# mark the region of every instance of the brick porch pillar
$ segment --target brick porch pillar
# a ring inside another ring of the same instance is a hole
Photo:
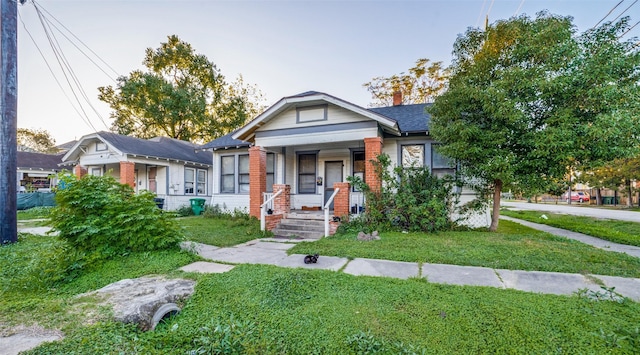
[[[375,170],[375,166],[374,166],[371,161],[376,160],[378,155],[382,154],[382,147],[383,141],[382,137],[371,137],[369,138],[364,138],[365,148],[365,180],[372,192],[376,193],[380,192],[381,186],[381,182]]]
[[[134,188],[136,183],[135,180],[135,163],[127,161],[120,161],[120,184],[126,184]]]
[[[83,176],[87,174],[87,169],[86,169],[79,164],[74,167],[74,175],[78,178],[82,178]]]
[[[347,182],[337,182],[333,184],[334,191],[340,189],[336,195],[333,202],[334,204],[334,216],[337,216],[343,218],[343,220],[348,218],[350,211],[350,184]]]
[[[250,215],[259,219],[260,219],[260,206],[263,202],[263,197],[266,190],[266,151],[261,147],[256,146],[249,148],[249,172],[250,182],[249,190],[250,204],[249,209]]]
[[[290,213],[290,192],[291,188],[290,185],[282,184],[273,184],[273,192],[275,193],[283,189],[283,192],[274,199],[273,204],[273,210],[274,214],[283,214]]]

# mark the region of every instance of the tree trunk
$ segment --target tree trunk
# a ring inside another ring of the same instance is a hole
[[[602,199],[601,190],[602,189],[598,188],[596,190],[596,205],[600,206],[601,204],[602,206]]]
[[[625,179],[625,183],[628,200],[627,201],[627,207],[631,208],[632,206],[632,193],[631,180],[629,179]]]
[[[493,232],[497,231],[499,221],[500,211],[500,202],[502,187],[503,184],[501,180],[494,180],[494,190],[492,216],[492,221],[489,230]]]

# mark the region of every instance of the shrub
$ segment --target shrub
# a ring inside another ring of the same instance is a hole
[[[451,229],[455,226],[450,218],[458,195],[453,193],[453,189],[456,185],[456,180],[451,177],[439,178],[430,174],[429,167],[418,167],[389,169],[391,161],[388,155],[382,154],[372,162],[382,185],[380,191],[374,192],[361,178],[356,176],[347,178],[350,183],[365,193],[367,204],[364,216],[341,226],[341,231],[350,230],[357,228],[369,233],[374,230],[400,230],[432,232]]]
[[[69,243],[72,247],[81,252],[96,253],[106,256],[131,252],[176,248],[183,237],[175,221],[158,209],[154,201],[154,194],[144,191],[136,195],[130,186],[118,183],[113,177],[107,176],[102,177],[87,175],[80,179],[70,176],[62,177],[66,187],[59,190],[56,196],[57,207],[51,213],[52,228],[59,233],[59,237]]]

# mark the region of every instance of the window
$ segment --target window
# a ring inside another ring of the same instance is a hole
[[[273,192],[273,185],[275,182],[275,154],[273,153],[267,153],[266,168],[266,192]]]
[[[403,145],[401,149],[401,159],[402,167],[423,167],[425,159],[424,145],[421,144],[417,145]]]
[[[352,168],[353,176],[358,176],[365,182],[365,151],[354,151],[352,154],[352,162],[353,166]],[[355,192],[359,191],[354,186],[353,191]]]
[[[96,142],[96,151],[105,151],[107,150],[107,146],[106,143],[102,142],[98,142],[97,144]]]
[[[316,193],[316,153],[310,154],[298,154],[298,193],[303,194],[312,194]]]
[[[97,176],[102,176],[102,169],[100,168],[91,168],[90,171],[90,175]]]
[[[222,156],[221,159],[221,182],[220,193],[235,193],[235,156]]]
[[[198,170],[197,173],[197,194],[200,195],[206,195],[206,179],[207,171],[205,170]]]
[[[184,180],[185,188],[185,194],[196,195],[206,195],[207,171],[202,169],[188,168],[185,167],[185,182]]]
[[[185,179],[184,177],[185,183],[185,194],[194,194],[195,174],[195,169],[189,168],[185,168]]]
[[[239,193],[249,193],[250,180],[249,169],[249,155],[239,155],[238,158],[238,181]]]
[[[327,120],[327,112],[328,106],[313,106],[311,107],[304,107],[296,109],[296,119],[297,123],[301,123],[317,121],[322,121]]]
[[[443,177],[445,175],[453,175],[455,172],[455,162],[452,160],[440,154],[437,150],[438,144],[432,144],[431,147],[432,170],[432,174],[439,177]]]

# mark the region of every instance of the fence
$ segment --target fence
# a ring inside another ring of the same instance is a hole
[[[17,193],[17,210],[23,210],[35,207],[46,206],[55,206],[55,193],[35,192],[31,193]]]

